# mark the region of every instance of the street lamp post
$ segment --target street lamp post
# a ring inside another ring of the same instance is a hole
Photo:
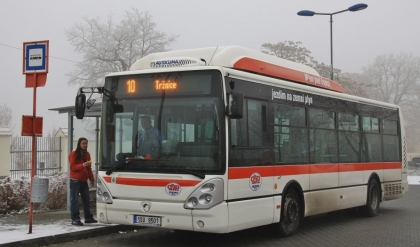
[[[300,16],[305,16],[324,15],[329,15],[330,17],[330,39],[331,67],[331,72],[330,77],[331,75],[331,80],[333,80],[333,42],[332,27],[333,21],[332,16],[336,14],[342,13],[348,11],[354,12],[365,9],[369,6],[368,5],[363,3],[362,3],[351,6],[347,9],[331,13],[318,13],[313,11],[307,10],[303,10],[296,13]]]

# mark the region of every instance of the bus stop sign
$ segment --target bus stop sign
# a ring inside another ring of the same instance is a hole
[[[47,39],[46,41],[24,42],[23,45],[23,74],[26,74],[26,87],[30,87],[45,86],[48,69],[49,46],[49,42]]]

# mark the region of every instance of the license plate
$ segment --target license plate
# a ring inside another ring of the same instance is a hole
[[[161,226],[161,217],[146,216],[138,215],[134,215],[134,224],[148,226]]]

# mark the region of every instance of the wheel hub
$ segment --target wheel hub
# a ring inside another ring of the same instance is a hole
[[[287,198],[286,202],[285,203],[285,216],[287,220],[287,221],[291,223],[296,221],[298,219],[299,213],[298,205],[295,199],[291,198]]]

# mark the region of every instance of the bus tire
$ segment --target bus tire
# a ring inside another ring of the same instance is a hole
[[[282,201],[282,206],[280,222],[278,224],[278,229],[282,237],[288,237],[293,235],[297,231],[299,224],[301,220],[301,202],[299,198],[298,194],[294,188],[289,188],[285,194]]]
[[[364,214],[369,217],[373,217],[379,215],[380,201],[380,188],[378,180],[374,177],[370,182],[368,186],[367,197],[367,201],[365,206],[364,207]]]

